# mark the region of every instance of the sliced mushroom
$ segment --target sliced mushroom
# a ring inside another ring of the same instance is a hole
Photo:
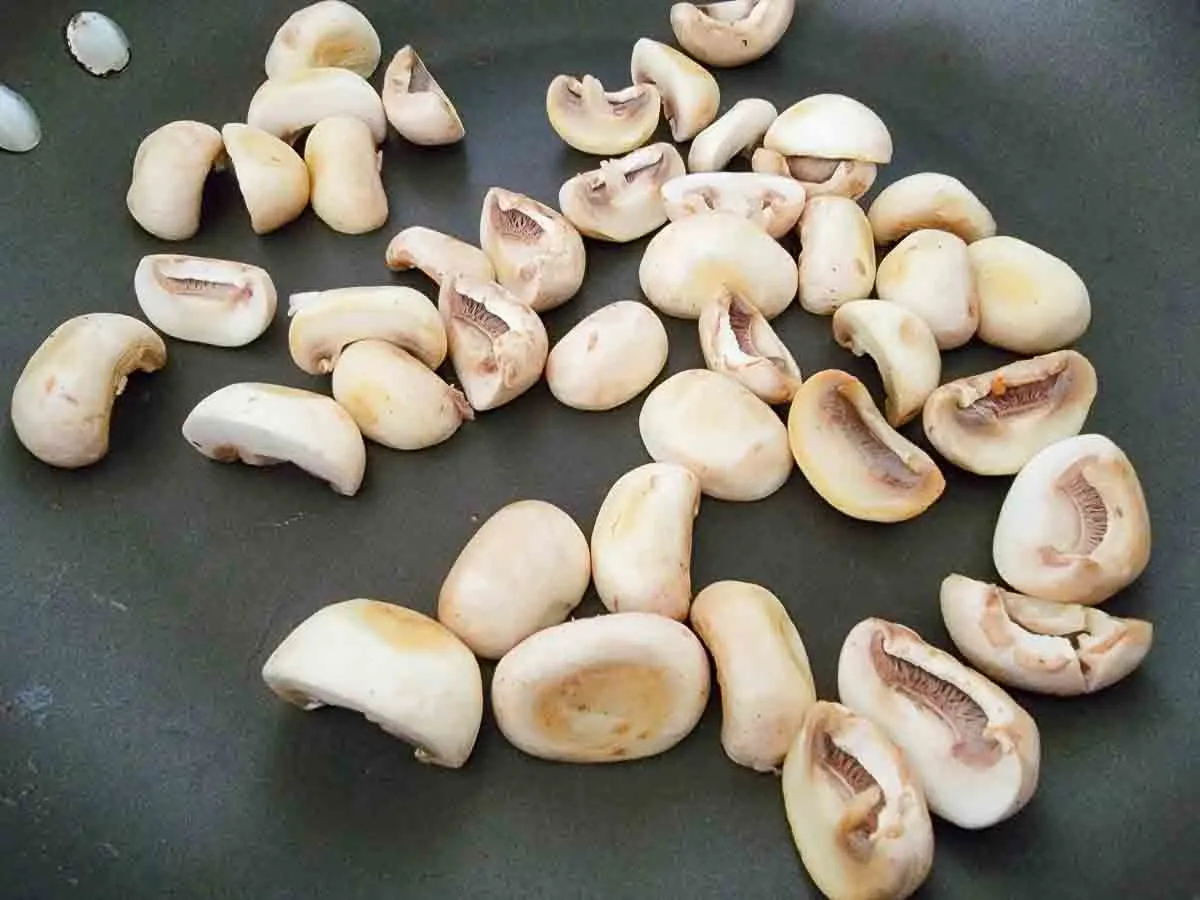
[[[912,629],[873,617],[856,624],[845,640],[838,663],[838,691],[843,704],[873,721],[903,750],[923,788],[931,812],[965,829],[983,829],[1010,817],[1026,805],[1037,787],[1040,759],[1040,736],[1033,718],[995,683],[926,642]]]
[[[924,229],[912,232],[893,248],[879,264],[875,282],[877,296],[906,308],[920,316],[929,327],[942,350],[952,349],[967,343],[974,335],[979,325],[979,306],[974,277],[966,243],[951,232]]]
[[[101,13],[90,10],[74,14],[63,31],[67,48],[74,60],[88,73],[100,77],[106,77],[124,70],[130,60],[130,41],[118,23]]]
[[[794,104],[778,116],[764,137],[764,147],[787,157],[809,157],[821,161],[824,166],[844,159],[880,164],[891,162],[892,140],[887,128],[879,116],[861,102],[840,94],[821,94],[809,97]],[[808,162],[803,165],[816,166],[817,162]]]
[[[1005,475],[1017,473],[1037,452],[1058,441],[1080,433],[1098,389],[1095,370],[1086,357],[1074,351],[1066,350],[1012,363],[1001,368],[947,383],[931,393],[925,405],[923,419],[926,436],[942,456],[961,468],[982,475]]]
[[[225,124],[221,132],[225,148],[235,173],[240,191],[250,216],[252,227],[256,234],[266,234],[287,224],[300,216],[308,204],[310,195],[309,171],[304,161],[291,146],[263,130],[236,123]]]
[[[136,371],[153,372],[165,366],[167,354],[164,342],[149,326],[129,316],[96,312],[69,319],[54,330],[30,357],[17,381],[12,394],[10,413],[16,436],[31,454],[46,463],[61,468],[80,468],[100,460],[108,451],[110,420],[115,397],[123,393],[128,375]]]
[[[269,657],[261,672],[266,683],[280,698],[307,711],[330,705],[356,710],[390,734],[414,745],[417,761],[453,768],[461,767],[471,755],[482,719],[483,695],[481,672],[473,654],[447,629],[429,617],[398,605],[365,599],[356,599],[325,606],[296,627]]]
[[[921,514],[941,496],[946,482],[934,462],[925,452],[891,428],[879,413],[861,381],[839,370],[826,370],[809,377],[794,396],[787,421],[791,450],[805,478],[828,503],[850,517],[877,522],[901,522]]]
[[[1095,608],[1036,599],[953,573],[942,582],[940,597],[942,615],[953,642],[970,663],[992,679],[1012,687],[1040,693],[1068,696],[1092,693],[1116,683],[1135,670],[1150,650],[1154,629],[1148,621],[1113,617]]]
[[[386,264],[392,271],[403,271],[416,267],[440,286],[446,280],[461,275],[482,281],[494,281],[495,273],[490,260],[482,250],[455,237],[422,226],[414,226],[402,230],[393,237],[386,250]]]
[[[1092,605],[1099,604],[1134,581],[1146,568],[1151,554],[1151,527],[1145,499],[1137,474],[1126,455],[1109,438],[1092,434],[1068,438],[1039,451],[1017,474],[1002,505],[993,540],[993,558],[1000,576],[1018,591],[1051,601]]]
[[[996,222],[985,205],[960,180],[944,174],[926,172],[907,176],[890,185],[880,192],[870,206],[868,216],[878,245],[889,245],[920,229],[934,229],[953,233],[969,244],[996,234]]]
[[[809,198],[820,196],[842,196],[856,201],[871,188],[876,178],[877,170],[876,164],[857,160],[827,160],[817,157],[796,156],[786,157],[777,151],[761,147],[754,151],[751,163],[753,171],[765,174],[779,175],[792,178],[800,183]]]
[[[802,375],[797,363],[764,316],[750,304],[735,294],[730,293],[704,307],[699,319],[700,343],[706,366],[710,369],[730,376],[745,386],[767,404],[789,403],[801,383]]]
[[[382,153],[378,151],[367,126],[359,119],[348,116],[336,116],[319,121],[309,134],[305,146],[305,159],[311,178],[311,202],[313,210],[319,218],[336,231],[346,234],[364,234],[382,227],[388,216],[388,202],[381,178]]]
[[[642,146],[656,130],[660,116],[661,100],[657,89],[653,85],[639,84],[614,92],[606,92],[601,82],[589,74],[580,79],[566,75],[558,75],[550,82],[546,98],[546,110],[549,121],[556,133],[570,146],[582,152],[608,156],[624,154]]]
[[[492,683],[492,706],[500,730],[513,745],[534,757],[574,763],[618,762],[651,756],[667,751],[690,733],[703,713],[709,695],[709,666],[703,646],[686,626],[661,616],[634,611],[566,622],[532,635],[499,660]]]
[[[723,581],[709,585],[696,596],[690,615],[692,626],[713,656],[720,688],[722,708],[721,744],[731,761],[758,771],[775,771],[781,765],[809,707],[817,700],[805,646],[785,607],[773,593],[759,585],[737,581]]]
[[[348,69],[328,67],[302,70],[289,76],[269,79],[261,85],[252,98],[245,122],[291,143],[303,132],[322,120],[336,116],[349,116],[361,119],[369,128],[375,143],[380,144],[385,139],[387,122],[380,97],[366,80]]]
[[[447,145],[460,141],[465,135],[465,128],[452,102],[430,73],[412,46],[405,46],[395,55],[386,72],[382,92],[382,103],[388,120],[401,136],[415,144],[429,146]]]
[[[0,84],[0,150],[16,153],[24,153],[32,150],[40,143],[42,134],[39,119],[31,104],[19,93],[5,85]]]
[[[692,172],[712,172],[723,170],[739,153],[748,155],[760,145],[766,131],[778,115],[774,105],[764,99],[747,98],[738,101],[724,114],[695,137],[689,150],[688,161],[688,170]]]
[[[798,261],[798,295],[801,306],[807,311],[818,314],[832,314],[843,303],[868,297],[873,289],[876,271],[875,248],[870,226],[860,206],[852,200],[837,196],[814,197],[806,203],[798,227],[801,245]]]
[[[489,190],[483,201],[480,229],[480,245],[495,267],[498,282],[512,292],[518,300],[538,313],[563,304],[577,293],[585,276],[586,254],[580,234],[570,222],[556,211],[527,196],[495,187]]]
[[[791,22],[796,0],[724,0],[720,2],[698,5],[688,2],[675,3],[671,8],[670,19],[673,31],[681,46],[692,56],[704,63],[718,67],[732,67],[744,65],[762,57],[778,44]]]
[[[668,220],[660,192],[661,186],[686,172],[682,158],[670,143],[658,143],[635,151],[619,159],[602,161],[598,169],[575,176],[564,183],[559,194],[559,205],[567,219],[585,236],[606,241],[626,242],[638,239],[660,227]]]
[[[719,86],[712,74],[678,50],[648,38],[641,38],[635,44],[631,59],[631,74],[634,84],[653,84],[661,95],[662,110],[670,125],[673,139],[678,142],[693,138],[716,118],[720,102]]]
[[[932,864],[934,836],[925,798],[902,753],[876,724],[837,703],[819,701],[810,708],[783,765],[782,789],[790,830],[805,867],[820,891],[831,900],[904,900],[926,880]]]
[[[369,78],[377,67],[381,53],[379,36],[365,15],[353,6],[341,0],[320,0],[293,13],[284,23],[274,37],[266,55],[265,70],[268,78],[282,78],[314,68],[334,67],[347,69],[364,78]]]
[[[365,470],[365,449],[361,433],[351,416],[330,397],[299,389],[260,383],[236,383],[222,388],[200,401],[188,416],[182,427],[183,436],[194,448],[207,457],[223,463],[240,461],[252,466],[267,466],[283,463],[291,463],[331,485],[336,492],[350,497],[358,492]]]
[[[131,184],[126,199],[129,212],[144,230],[164,240],[178,241],[192,238],[199,228],[204,184],[223,148],[220,132],[207,124],[191,121],[176,121],[164,125],[147,136],[140,144],[133,161]]]
[[[667,215],[673,220],[700,213],[726,211],[739,215],[760,226],[773,238],[782,238],[796,225],[805,204],[805,190],[793,179],[748,172],[706,172],[686,175],[673,179],[662,186],[661,192]]]

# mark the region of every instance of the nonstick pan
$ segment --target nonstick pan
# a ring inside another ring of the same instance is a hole
[[[110,456],[89,470],[55,471],[25,453],[6,421],[0,436],[0,893],[4,898],[738,898],[817,897],[789,838],[777,778],[732,766],[720,749],[718,702],[678,748],[646,762],[587,767],[542,763],[519,754],[487,719],[474,756],[462,771],[433,770],[358,715],[332,710],[304,715],[269,694],[258,673],[269,651],[305,616],[332,601],[366,595],[432,611],[442,577],[479,522],[511,499],[544,498],[568,510],[587,532],[610,483],[645,459],[636,426],[640,400],[608,414],[579,414],[556,403],[544,384],[430,451],[402,454],[371,446],[364,490],[349,500],[295,470],[213,465],[192,451],[178,429],[198,399],[231,381],[264,380],[327,391],[289,361],[283,313],[261,341],[236,352],[170,341],[167,369],[132,381],[116,407]],[[1200,131],[1200,10],[1194,0],[1029,2],[853,1],[804,5],[781,46],[757,64],[718,73],[724,104],[758,95],[782,106],[814,92],[837,91],[863,99],[889,123],[897,149],[879,184],[925,169],[957,175],[987,201],[1004,231],[1066,258],[1090,285],[1095,320],[1079,344],[1098,368],[1101,389],[1086,429],[1113,437],[1138,466],[1154,521],[1154,556],[1147,573],[1106,608],[1154,620],[1157,643],[1139,673],[1097,696],[1064,701],[1017,694],[1042,727],[1043,769],[1035,800],[1011,821],[977,834],[941,824],[926,898],[1190,898],[1200,891],[1197,560],[1196,363],[1200,350],[1197,172]],[[78,68],[63,47],[62,27],[77,8],[58,0],[6,1],[0,14],[0,77],[37,107],[45,138],[29,155],[0,154],[0,372],[11,387],[31,351],[63,319],[92,310],[137,313],[131,277],[141,255],[174,249],[141,232],[123,207],[133,153],[141,137],[167,120],[240,121],[262,76],[263,53],[293,3],[112,1],[105,7],[132,39],[132,65],[103,81]],[[562,180],[595,164],[561,144],[545,120],[544,90],[555,73],[593,73],[610,85],[627,84],[630,47],[639,36],[671,40],[666,2],[510,0],[362,3],[390,52],[412,42],[459,107],[467,141],[450,149],[418,150],[390,135],[383,154],[392,216],[384,230],[358,238],[334,234],[311,215],[265,239],[253,236],[232,178],[210,178],[201,232],[179,250],[262,264],[287,293],[352,284],[428,284],[384,269],[383,247],[400,226],[419,223],[473,239],[484,190],[498,184],[553,202]],[[990,536],[1009,479],[974,478],[947,465],[946,496],[918,520],[886,528],[848,520],[823,503],[798,473],[769,500],[744,505],[705,500],[695,534],[694,585],[730,577],[763,583],[781,595],[804,635],[821,695],[834,698],[836,653],[848,629],[869,614],[897,620],[948,647],[936,601],[939,582],[951,570],[991,579]],[[579,297],[545,318],[552,340],[606,301],[637,298],[641,247],[589,244],[589,276]],[[791,308],[776,325],[806,372],[845,367],[880,394],[873,366],[834,345],[827,320]],[[985,370],[1011,357],[978,344],[945,355],[946,378]],[[670,372],[702,364],[693,323],[670,321]],[[579,614],[601,609],[591,594]]]

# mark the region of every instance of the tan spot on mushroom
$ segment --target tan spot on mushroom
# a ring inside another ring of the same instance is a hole
[[[672,705],[672,693],[666,672],[659,668],[643,664],[622,662],[598,664],[571,672],[541,688],[534,705],[536,716],[546,738],[578,752],[622,756],[629,752],[630,743],[626,735],[636,731],[638,740],[644,740],[659,729],[669,716]]]
[[[377,601],[370,601],[358,605],[357,613],[376,635],[397,649],[405,651],[440,650],[457,645],[457,640],[451,632],[435,620],[409,609]]]

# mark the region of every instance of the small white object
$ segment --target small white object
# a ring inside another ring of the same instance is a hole
[[[28,152],[37,146],[41,139],[41,130],[38,118],[32,107],[20,94],[4,85],[0,85],[0,149],[18,153]]]
[[[79,65],[92,75],[102,77],[122,71],[130,62],[130,44],[127,36],[118,24],[106,15],[92,10],[76,13],[68,22],[64,31],[68,50]]]

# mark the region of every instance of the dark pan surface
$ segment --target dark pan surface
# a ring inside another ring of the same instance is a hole
[[[736,768],[721,753],[716,699],[700,728],[672,753],[642,763],[594,768],[545,764],[520,756],[487,721],[474,757],[459,773],[418,766],[404,746],[348,712],[304,715],[275,701],[258,677],[263,659],[291,627],[324,603],[369,595],[431,611],[444,573],[479,521],[513,498],[546,498],[570,511],[587,531],[611,481],[645,459],[635,427],[640,401],[605,415],[578,414],[556,404],[543,385],[428,453],[401,455],[372,447],[363,493],[347,501],[300,472],[207,464],[178,435],[193,403],[229,381],[265,380],[326,389],[290,364],[283,316],[260,342],[234,353],[171,341],[168,369],[133,381],[117,408],[111,456],[92,470],[57,472],[28,457],[5,420],[0,435],[0,888],[4,898],[289,897],[767,898],[816,896],[790,843],[776,779]],[[1156,528],[1151,570],[1107,608],[1155,620],[1156,646],[1140,673],[1098,697],[1064,702],[1019,695],[1040,723],[1045,751],[1040,791],[1016,819],[979,835],[941,825],[927,898],[1188,898],[1200,889],[1197,558],[1196,359],[1200,354],[1197,171],[1200,124],[1200,10],[1193,0],[1030,2],[853,1],[802,10],[780,49],[759,64],[719,74],[725,102],[761,95],[781,106],[826,89],[861,97],[890,123],[898,151],[881,184],[924,168],[957,174],[988,201],[1002,228],[1068,259],[1092,287],[1095,321],[1080,345],[1098,367],[1102,388],[1087,429],[1116,438],[1140,469]],[[141,255],[168,249],[138,229],[123,209],[131,156],[142,135],[168,120],[239,121],[259,80],[266,45],[292,3],[114,1],[106,6],[134,42],[131,68],[106,82],[87,77],[64,52],[60,30],[74,5],[8,1],[0,12],[0,80],[22,90],[40,112],[46,138],[32,155],[0,155],[0,383],[11,387],[28,355],[61,319],[94,310],[137,312],[130,280]],[[231,179],[212,179],[201,234],[179,250],[256,262],[270,269],[283,296],[298,290],[395,280],[381,264],[387,238],[405,224],[424,224],[472,239],[484,189],[496,183],[554,202],[560,182],[591,163],[563,146],[544,120],[544,88],[556,72],[594,73],[613,86],[627,82],[631,43],[641,35],[670,40],[666,2],[366,2],[388,53],[412,41],[456,102],[469,131],[461,147],[419,152],[390,136],[384,162],[393,215],[385,230],[358,239],[333,234],[311,216],[266,239],[253,236]],[[875,527],[845,519],[821,502],[798,474],[773,498],[746,507],[705,500],[696,533],[694,584],[732,577],[763,582],[782,596],[804,634],[822,695],[833,697],[836,654],[847,629],[867,614],[898,619],[946,647],[935,596],[950,570],[991,578],[990,533],[1008,480],[981,480],[947,468],[948,494],[926,515],[903,527]],[[589,246],[589,277],[581,296],[546,319],[553,339],[603,302],[637,296],[638,246]],[[836,348],[824,321],[792,308],[776,323],[806,372],[842,366],[880,387],[871,365]],[[693,324],[670,321],[672,371],[701,364]],[[976,345],[946,357],[947,377],[977,372],[1007,358]]]

